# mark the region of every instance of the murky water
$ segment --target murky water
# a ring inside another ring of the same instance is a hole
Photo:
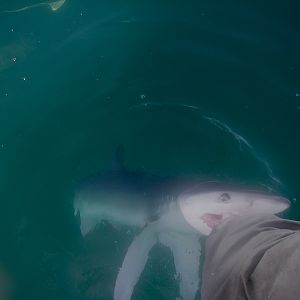
[[[293,200],[293,207],[285,216],[299,220],[299,183],[300,67],[299,4],[293,1],[278,3],[245,4],[237,1],[214,3],[210,1],[99,1],[95,0],[49,1],[20,0],[0,2],[0,207],[1,221],[0,276],[11,282],[17,299],[112,299],[116,277],[128,248],[139,230],[127,226],[117,227],[107,222],[101,223],[94,233],[83,239],[73,209],[74,190],[83,179],[100,171],[111,169],[117,145],[124,145],[126,169],[143,171],[157,176],[200,177],[240,181],[283,192]],[[179,281],[170,249],[158,243],[150,252],[148,262],[133,293],[133,299],[180,299]]]

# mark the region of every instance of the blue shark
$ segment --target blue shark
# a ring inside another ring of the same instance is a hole
[[[138,234],[131,243],[124,258],[116,279],[114,291],[114,300],[130,300],[147,262],[150,250],[158,243],[168,247],[172,252],[177,275],[179,279],[179,292],[182,300],[194,300],[200,287],[201,238],[210,234],[215,226],[225,222],[237,215],[260,214],[275,214],[283,211],[290,206],[289,200],[284,197],[259,188],[255,189],[240,185],[208,180],[171,177],[152,176],[143,172],[127,170],[124,165],[124,149],[120,146],[117,150],[113,170],[90,177],[83,181],[77,188],[74,199],[75,214],[80,218],[80,228],[83,236],[87,235],[97,224],[105,220],[116,226],[122,225],[133,226],[139,229]]]

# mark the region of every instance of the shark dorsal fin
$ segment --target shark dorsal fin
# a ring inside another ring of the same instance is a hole
[[[112,169],[116,171],[124,170],[124,162],[125,158],[124,153],[124,149],[123,145],[120,145],[116,148],[115,155],[112,165]]]

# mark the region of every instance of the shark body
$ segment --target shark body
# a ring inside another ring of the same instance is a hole
[[[79,186],[75,195],[74,203],[75,213],[80,214],[81,224],[81,231],[84,236],[104,219],[112,224],[140,227],[140,232],[131,243],[126,254],[116,280],[114,292],[114,300],[130,300],[140,276],[143,271],[148,259],[148,254],[156,243],[160,243],[170,248],[173,255],[177,275],[180,279],[179,285],[180,295],[183,300],[194,300],[200,285],[200,266],[201,248],[200,237],[210,234],[213,229],[236,215],[259,214],[257,213],[272,214],[278,213],[290,207],[289,201],[285,198],[268,192],[251,189],[238,185],[228,184],[216,181],[191,180],[176,178],[150,176],[145,173],[136,171],[129,171],[124,168],[124,154],[122,148],[118,148],[116,155],[117,159],[113,171],[97,175],[87,179]]]

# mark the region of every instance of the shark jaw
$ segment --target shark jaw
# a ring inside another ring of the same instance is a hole
[[[205,213],[200,218],[206,225],[212,229],[217,226],[221,224],[223,220],[223,216],[219,214]]]
[[[182,213],[187,223],[195,229],[202,234],[207,236],[211,234],[213,230],[213,229],[217,228],[221,226],[231,219],[233,217],[238,215],[240,214],[234,213],[227,213],[223,215],[224,214],[218,213],[209,213],[209,212],[201,214],[200,216],[196,216],[192,215],[192,213],[183,208]]]

